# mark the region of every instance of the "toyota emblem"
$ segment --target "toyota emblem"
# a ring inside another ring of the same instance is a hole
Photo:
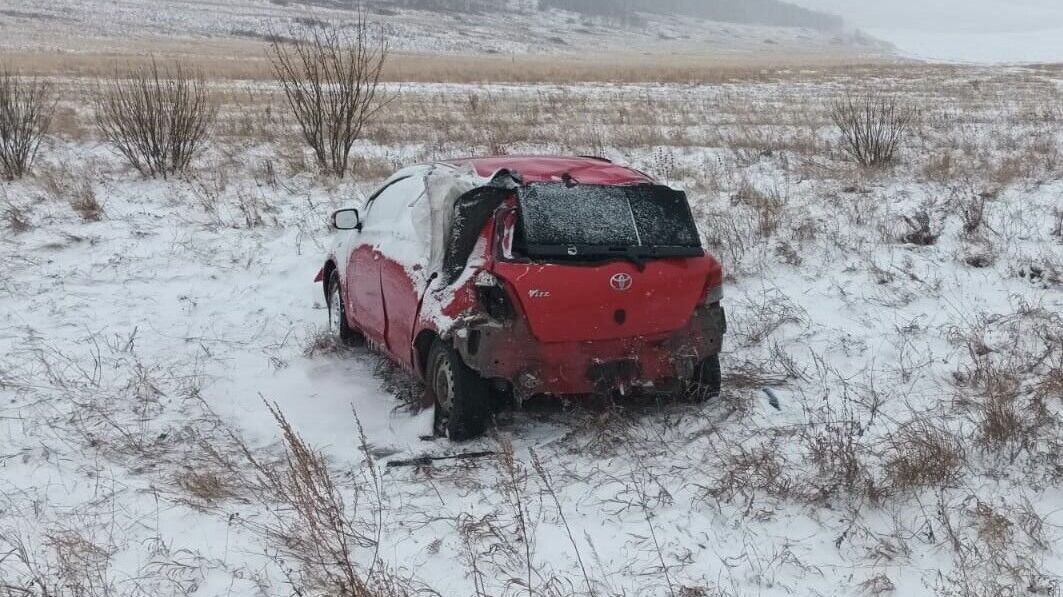
[[[626,291],[630,289],[634,280],[631,275],[624,273],[619,273],[612,276],[610,280],[610,285],[614,290],[621,291]]]

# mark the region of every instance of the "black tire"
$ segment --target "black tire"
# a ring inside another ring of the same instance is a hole
[[[333,272],[329,280],[327,299],[329,315],[329,330],[338,343],[345,345],[357,344],[361,337],[355,329],[349,327],[342,295],[342,289],[338,272]]]
[[[720,395],[722,384],[722,376],[720,360],[718,355],[713,355],[701,361],[696,368],[687,393],[688,398],[694,402],[704,402],[716,398]]]
[[[437,339],[430,350],[426,371],[426,390],[436,407],[435,432],[457,442],[467,441],[483,435],[491,415],[489,382],[465,365],[460,356],[452,347]]]

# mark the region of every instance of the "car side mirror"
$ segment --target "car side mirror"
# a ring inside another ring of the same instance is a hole
[[[332,215],[332,224],[335,229],[340,230],[362,230],[362,224],[360,218],[359,210],[355,208],[348,208],[335,211]]]

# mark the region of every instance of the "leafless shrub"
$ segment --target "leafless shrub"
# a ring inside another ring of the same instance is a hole
[[[389,51],[389,43],[382,27],[372,27],[365,11],[359,8],[356,19],[343,30],[327,23],[316,22],[290,32],[295,43],[288,44],[275,36],[270,46],[273,69],[282,86],[291,109],[302,130],[304,140],[313,150],[317,164],[324,171],[341,178],[348,172],[350,151],[354,143],[361,137],[366,126],[386,104],[378,91],[382,70]]]
[[[850,95],[835,101],[830,108],[830,117],[842,135],[843,150],[860,165],[866,167],[881,167],[893,162],[898,148],[908,133],[915,116],[915,109],[896,97],[869,92],[861,96]]]
[[[926,487],[947,487],[956,482],[965,461],[963,449],[958,437],[929,418],[920,418],[900,427],[887,441],[886,472],[892,487],[901,491]]]
[[[163,178],[186,171],[192,160],[203,147],[216,119],[217,105],[210,99],[204,77],[178,62],[170,68],[163,68],[153,59],[150,66],[133,68],[126,72],[116,72],[115,78],[96,90],[94,99],[96,123],[103,137],[142,175]]]
[[[48,132],[54,115],[57,100],[51,83],[37,78],[24,78],[4,67],[0,67],[0,177],[9,180],[20,178],[27,173],[37,153],[44,135]]]

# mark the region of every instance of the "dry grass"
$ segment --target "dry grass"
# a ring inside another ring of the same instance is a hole
[[[0,215],[9,230],[15,234],[25,232],[31,229],[32,225],[26,208],[14,204],[10,202],[6,202],[0,206]]]
[[[745,515],[754,516],[758,512],[757,501],[760,496],[778,500],[788,500],[798,492],[799,481],[795,480],[784,458],[779,442],[769,442],[750,447],[740,445],[733,447],[723,460],[721,474],[711,484],[702,486],[703,494],[719,502],[731,502],[741,498]]]
[[[887,439],[887,454],[885,462],[886,473],[892,488],[903,491],[928,487],[933,488],[950,487],[958,481],[966,461],[966,456],[959,438],[936,422],[936,418],[926,414],[901,427]]]
[[[488,82],[567,83],[591,81],[705,83],[720,83],[747,80],[768,80],[806,76],[796,72],[795,66],[840,73],[857,73],[887,65],[906,70],[915,78],[917,65],[858,56],[817,53],[773,54],[761,51],[748,54],[721,55],[703,54],[564,54],[552,56],[518,55],[509,56],[442,54],[395,53],[384,72],[385,81],[438,82]],[[176,39],[158,39],[147,42],[128,40],[121,50],[100,50],[87,43],[78,53],[37,50],[0,50],[0,61],[19,64],[27,74],[56,75],[79,77],[108,77],[112,72],[114,63],[146,64],[150,55],[163,60],[180,59],[213,78],[228,80],[273,80],[273,74],[267,55],[268,44],[263,41],[223,40],[197,40],[193,43]],[[942,66],[936,70],[947,71],[954,67]]]

